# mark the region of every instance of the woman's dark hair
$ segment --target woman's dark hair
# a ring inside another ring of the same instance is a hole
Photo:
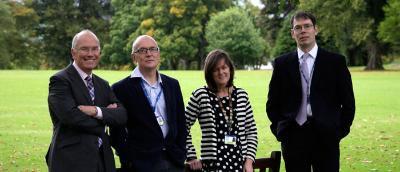
[[[227,87],[233,86],[234,70],[234,65],[231,59],[230,58],[228,53],[223,50],[219,49],[215,49],[208,54],[205,60],[205,64],[204,69],[205,79],[207,83],[208,88],[215,92],[217,91],[217,86],[215,81],[213,77],[213,73],[215,68],[217,64],[220,60],[224,60],[227,65],[228,65],[230,72],[230,77],[228,82],[226,86]]]

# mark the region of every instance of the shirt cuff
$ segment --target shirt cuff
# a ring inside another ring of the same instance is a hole
[[[97,113],[95,117],[95,118],[99,119],[103,119],[102,111],[101,108],[100,108],[96,106],[97,112]]]

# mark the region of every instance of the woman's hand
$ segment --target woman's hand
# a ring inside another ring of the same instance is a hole
[[[247,157],[243,167],[243,172],[253,172],[253,160],[252,160],[248,158]]]
[[[192,159],[194,160],[191,160],[187,162],[189,165],[191,170],[198,170],[202,169],[202,165],[201,160],[196,159]]]

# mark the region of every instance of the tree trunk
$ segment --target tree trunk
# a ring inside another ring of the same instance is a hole
[[[184,62],[185,66],[184,64],[184,69],[186,70],[190,70],[191,62],[193,61],[185,59]]]
[[[198,60],[197,67],[198,70],[202,69],[204,60],[206,55],[205,48],[207,46],[207,42],[205,38],[205,31],[207,22],[209,19],[209,17],[206,17],[206,18],[202,20],[202,32],[199,38],[199,45],[198,50],[196,54],[197,60]],[[208,13],[207,15],[209,15]]]
[[[170,69],[175,70],[179,69],[178,68],[179,62],[179,60],[171,60],[173,59],[169,60],[170,68]]]
[[[205,50],[206,44],[206,40],[205,39],[201,40],[201,41],[198,48],[198,52],[196,53],[197,61],[198,62],[197,65],[197,69],[200,70],[201,70],[204,64],[204,62],[203,64],[206,54]]]
[[[377,40],[372,39],[367,42],[367,46],[368,50],[369,60],[367,65],[365,69],[363,70],[384,70],[382,60],[382,54],[380,51],[380,46]]]
[[[350,66],[354,66],[358,65],[357,62],[357,55],[356,51],[357,52],[356,48],[349,48],[347,51],[348,65]]]

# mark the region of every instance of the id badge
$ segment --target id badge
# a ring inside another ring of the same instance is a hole
[[[162,117],[160,116],[159,116],[156,118],[159,125],[162,126],[164,125],[164,121]]]
[[[232,145],[236,145],[236,136],[232,135],[225,135],[224,142],[226,144]]]

